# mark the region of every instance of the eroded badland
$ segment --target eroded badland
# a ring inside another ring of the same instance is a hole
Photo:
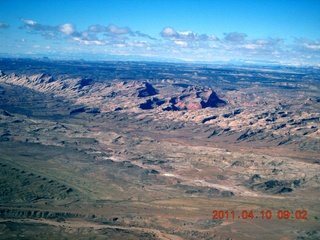
[[[239,67],[157,63],[60,61],[17,59],[0,59],[0,239],[286,239],[320,239],[320,227],[320,70],[315,68],[273,67]],[[214,210],[229,211],[229,218],[212,219]],[[287,210],[291,213],[289,219],[279,219],[278,212]],[[262,218],[261,211],[272,211],[272,219]],[[242,217],[247,212],[253,211],[254,217]],[[306,218],[301,216],[302,211],[306,211]]]

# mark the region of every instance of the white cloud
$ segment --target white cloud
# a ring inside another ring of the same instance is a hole
[[[214,35],[209,36],[206,34],[202,34],[200,35],[192,31],[177,31],[174,29],[170,27],[167,27],[162,30],[160,34],[164,39],[170,40],[175,42],[176,41],[192,42],[196,43],[195,42],[213,41],[217,41],[219,39]],[[195,44],[189,44],[191,46]]]
[[[96,32],[98,33],[103,32],[107,32],[111,34],[117,35],[130,34],[134,35],[135,33],[138,35],[143,35],[148,36],[145,34],[143,34],[138,31],[134,33],[132,31],[129,27],[119,27],[113,24],[109,24],[107,27],[99,25],[93,25],[89,26],[88,31],[91,32]]]
[[[310,45],[306,44],[305,47],[309,49],[318,50],[320,50],[320,45],[312,45],[308,44]]]
[[[313,50],[320,50],[320,42],[312,41],[304,41],[303,43],[302,41],[302,46],[308,49]]]
[[[218,41],[219,40],[218,37],[214,35],[210,35],[208,38],[209,41]]]
[[[106,32],[108,28],[100,25],[91,25],[90,27],[89,25],[88,31],[93,32]]]
[[[37,22],[36,22],[32,20],[20,19],[24,22],[26,23],[24,24],[31,25],[37,25]]]
[[[262,39],[256,41],[256,43],[260,45],[265,45],[269,43],[269,41],[265,40],[260,40]]]
[[[256,39],[250,39],[246,33],[233,32],[227,33],[220,39],[215,35],[203,34],[199,34],[190,30],[186,31],[178,31],[171,27],[163,28],[160,34],[161,38],[157,39],[139,31],[133,31],[128,27],[119,27],[113,24],[107,26],[97,25],[92,25],[83,31],[77,31],[76,26],[70,23],[66,23],[56,26],[44,25],[32,20],[21,19],[24,25],[21,29],[30,30],[26,32],[33,34],[38,33],[47,40],[66,41],[73,49],[73,51],[84,52],[103,52],[115,54],[133,54],[142,56],[147,55],[170,58],[174,58],[205,61],[233,59],[254,60],[272,60],[287,62],[291,60],[296,62],[298,61],[319,62],[320,58],[320,40],[315,41],[307,39],[295,39],[294,44],[288,44],[284,40],[276,38]],[[0,22],[0,28],[6,28],[7,25]],[[43,46],[39,48],[49,50]],[[34,48],[39,47],[35,45]]]
[[[173,28],[167,27],[168,28],[164,28],[161,33],[161,36],[164,38],[170,38],[168,39],[174,38],[178,36],[178,34]]]
[[[24,23],[24,28],[29,29],[27,30],[42,31],[53,30],[53,28],[52,27],[40,24],[35,21],[31,20],[29,20],[21,18],[21,21],[25,22]]]
[[[247,49],[255,49],[259,48],[259,45],[254,44],[250,43],[246,44],[244,44],[243,47]]]
[[[178,40],[180,41],[174,41],[174,43],[178,45],[183,47],[187,47],[188,45],[189,44],[185,41],[184,41]]]
[[[3,28],[4,29],[9,27],[9,24],[5,22],[0,22],[0,29]]]
[[[108,44],[108,41],[91,40],[87,40],[80,37],[73,37],[72,40],[77,43],[83,45],[104,45]]]
[[[59,24],[58,30],[59,28],[59,31],[67,35],[70,35],[76,32],[75,26],[69,23],[64,24],[60,25]]]
[[[244,41],[244,40],[247,36],[248,35],[244,33],[232,32],[230,33],[225,33],[225,40],[233,42],[237,42]]]
[[[126,44],[125,44],[116,44],[112,45],[120,48],[122,48],[126,46]]]
[[[107,29],[108,31],[109,32],[113,34],[126,34],[131,33],[131,32],[130,28],[126,27],[118,27],[112,24],[110,24]]]

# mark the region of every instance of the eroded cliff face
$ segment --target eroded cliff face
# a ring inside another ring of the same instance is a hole
[[[139,106],[143,109],[153,109],[164,104],[167,106],[161,110],[170,111],[192,110],[194,111],[206,108],[208,107],[213,108],[222,107],[228,104],[223,100],[221,100],[213,90],[209,88],[205,87],[194,86],[190,87],[190,86],[185,89],[181,90],[181,89],[170,90],[171,96],[167,98],[163,98],[160,93],[156,98],[149,99],[144,103]]]
[[[75,78],[69,79],[59,78],[55,79],[51,76],[46,74],[40,74],[29,76],[24,75],[20,76],[15,74],[7,75],[1,71],[1,81],[12,84],[27,87],[37,91],[51,93],[74,100],[78,104],[82,103],[88,107],[100,106],[103,109],[113,110],[117,108],[123,109],[133,107],[139,107],[144,110],[157,108],[164,104],[166,107],[161,109],[166,111],[187,110],[197,110],[209,107],[212,108],[222,107],[226,105],[225,101],[220,99],[214,91],[207,87],[192,86],[185,89],[177,88],[171,84],[167,84],[166,90],[158,90],[156,86],[148,82],[130,81],[119,81],[111,83],[107,83],[95,82],[91,79],[85,78]],[[108,109],[104,104],[108,102],[120,103],[116,107]],[[141,103],[144,99],[146,101]]]
[[[191,87],[189,86],[188,88],[181,91],[181,93],[176,96],[172,97],[168,102],[172,104],[164,110],[198,110],[203,109],[208,107],[211,108],[223,107],[227,104],[224,100],[220,99],[215,92],[211,89],[210,88],[193,86]]]
[[[150,128],[163,129],[180,129],[185,123],[198,125],[201,129],[206,128],[204,135],[210,139],[216,138],[221,139],[222,136],[231,136],[232,142],[237,144],[259,142],[265,145],[267,141],[276,146],[291,145],[299,148],[315,151],[319,149],[320,127],[319,100],[315,97],[309,97],[302,93],[295,93],[287,90],[285,94],[273,87],[260,87],[256,86],[227,91],[222,91],[218,88],[219,96],[212,87],[195,85],[176,80],[167,80],[139,81],[135,80],[125,81],[96,81],[89,77],[70,78],[65,75],[53,75],[41,73],[30,75],[15,73],[7,74],[1,70],[0,77],[0,82],[30,89],[37,92],[63,99],[62,102],[68,102],[67,112],[72,115],[85,114],[101,114],[115,112],[127,116],[139,114],[139,118],[151,123]],[[312,89],[317,89],[316,81],[313,85],[305,85]],[[171,122],[165,127],[160,124],[167,121]],[[312,95],[315,90],[309,90]]]

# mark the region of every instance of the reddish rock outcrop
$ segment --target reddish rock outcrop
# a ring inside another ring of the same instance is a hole
[[[178,110],[197,110],[209,107],[213,108],[217,107],[221,107],[227,104],[226,103],[226,102],[218,97],[215,92],[208,88],[204,88],[196,86],[191,86],[181,92],[183,93],[179,95],[170,99],[169,103],[171,103],[171,106],[164,109],[168,111],[173,110],[173,111]]]

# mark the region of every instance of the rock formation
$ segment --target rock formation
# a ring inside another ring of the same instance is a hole
[[[167,111],[174,110],[172,111],[181,110],[197,110],[209,107],[212,108],[225,106],[226,102],[225,101],[220,99],[212,89],[195,86],[188,87],[188,88],[184,90],[177,96],[172,97],[168,102],[172,105],[163,109]]]
[[[155,89],[150,83],[146,82],[145,84],[144,82],[144,87],[140,88],[137,89],[138,93],[137,97],[146,97],[153,96],[157,94],[158,94],[158,90]]]

